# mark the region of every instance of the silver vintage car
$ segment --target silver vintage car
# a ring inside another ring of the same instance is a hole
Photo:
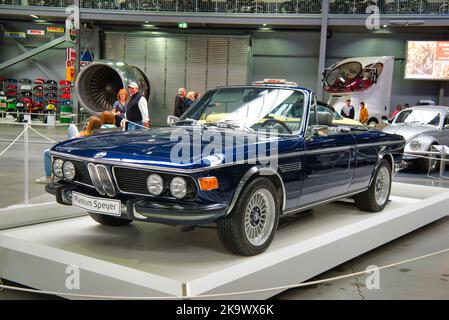
[[[397,114],[391,125],[383,130],[383,132],[401,135],[405,138],[406,142],[404,160],[417,162],[419,170],[427,172],[430,166],[431,171],[435,170],[437,166],[437,161],[432,161],[423,157],[419,157],[418,153],[424,151],[431,151],[433,145],[449,145],[449,107],[441,106],[416,106],[403,110]]]

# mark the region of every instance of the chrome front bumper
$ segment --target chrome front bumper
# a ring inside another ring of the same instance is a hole
[[[207,204],[200,204],[192,202],[181,203],[175,202],[149,200],[144,198],[121,199],[121,214],[120,218],[146,222],[154,222],[179,225],[196,225],[212,223],[225,216],[230,206],[221,203]],[[46,186],[46,191],[51,194],[55,195],[58,203],[65,205],[72,205],[71,195],[73,191],[97,197],[105,197],[98,194],[91,189],[87,190],[80,187],[64,183],[55,182]]]

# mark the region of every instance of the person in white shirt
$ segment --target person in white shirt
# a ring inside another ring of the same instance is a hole
[[[135,82],[131,82],[128,86],[128,90],[131,97],[126,106],[125,114],[126,124],[126,130],[141,130],[145,128],[149,128],[150,124],[148,112],[148,104],[146,99],[139,91],[139,85]]]

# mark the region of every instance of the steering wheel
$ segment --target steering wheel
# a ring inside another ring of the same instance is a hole
[[[291,134],[293,134],[293,132],[284,121],[279,120],[274,118],[268,118],[270,119],[266,119],[261,125],[263,127],[267,125],[269,123],[276,123],[280,125],[284,128]]]

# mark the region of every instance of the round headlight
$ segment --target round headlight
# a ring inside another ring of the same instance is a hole
[[[164,189],[164,187],[163,180],[161,176],[157,174],[152,174],[148,177],[147,182],[147,187],[149,191],[152,195],[160,195]]]
[[[176,177],[171,180],[170,187],[170,191],[173,196],[178,199],[181,199],[185,197],[187,193],[187,184],[184,178],[178,177]]]
[[[60,159],[55,159],[53,163],[53,172],[55,176],[59,178],[63,178],[63,171],[62,169],[64,161]]]
[[[422,145],[420,144],[422,143],[416,140],[415,140],[410,143],[410,148],[412,151],[416,151],[420,150]]]
[[[69,161],[65,161],[63,165],[63,175],[67,180],[72,181],[75,177],[76,172],[73,163]]]

